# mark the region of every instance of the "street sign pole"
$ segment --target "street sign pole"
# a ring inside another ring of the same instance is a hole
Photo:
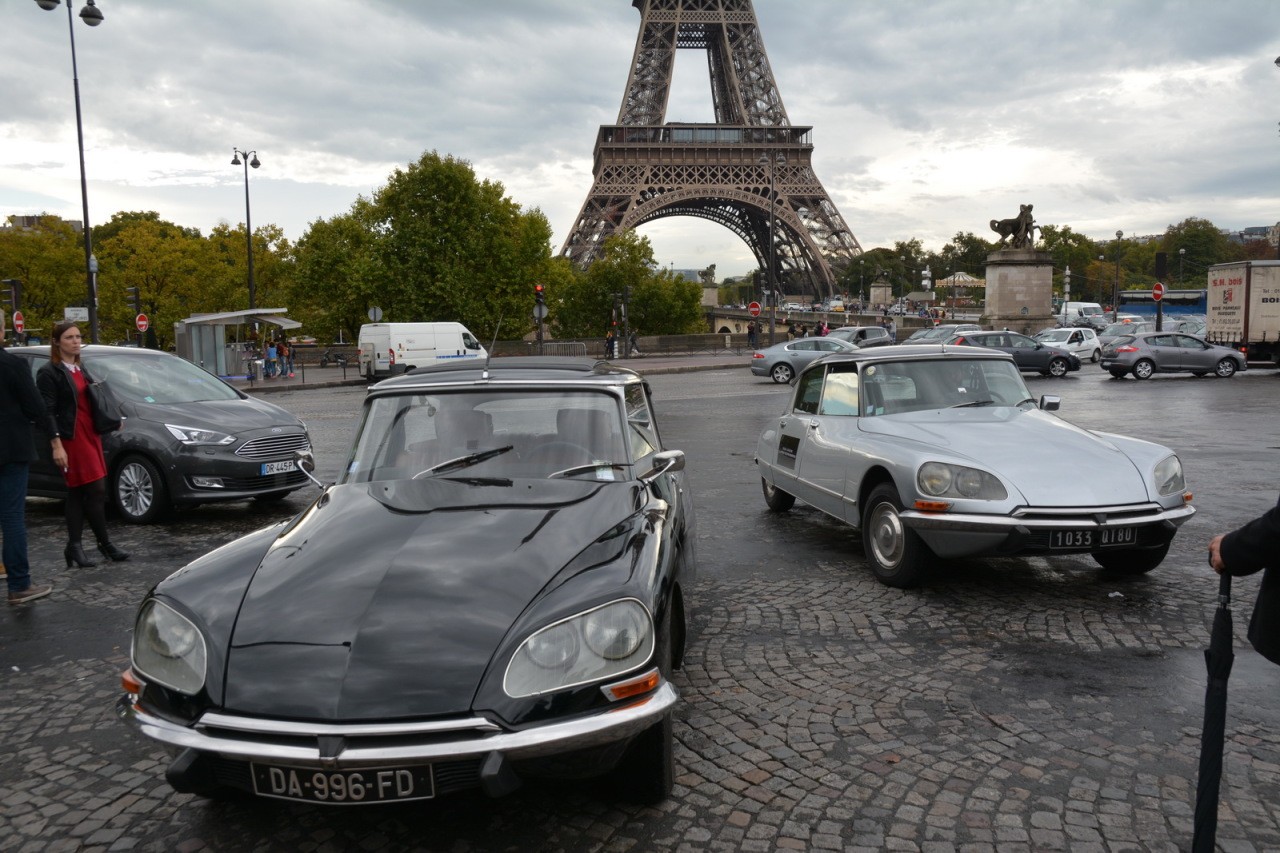
[[[1164,283],[1156,282],[1152,288],[1152,298],[1156,306],[1156,331],[1163,331],[1162,323],[1163,319],[1162,304],[1162,300],[1165,289]]]

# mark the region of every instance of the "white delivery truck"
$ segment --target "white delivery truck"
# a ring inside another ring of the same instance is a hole
[[[413,368],[445,364],[483,363],[488,354],[473,334],[459,322],[421,322],[417,323],[377,323],[362,325],[358,337],[358,357],[360,374],[370,381],[404,372]]]
[[[1095,302],[1068,301],[1063,303],[1058,319],[1061,327],[1093,327],[1096,331],[1104,328],[1110,321],[1110,315],[1105,312],[1100,304]]]
[[[1248,362],[1270,362],[1280,367],[1280,260],[1244,261],[1210,266],[1207,276],[1207,320],[1205,336],[1210,342],[1230,347],[1244,353]]]

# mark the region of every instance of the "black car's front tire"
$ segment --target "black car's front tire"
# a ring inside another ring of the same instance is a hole
[[[1157,568],[1165,558],[1170,548],[1171,542],[1167,542],[1162,545],[1150,548],[1116,550],[1092,553],[1092,557],[1103,569],[1120,574],[1133,575],[1145,574]]]
[[[622,800],[647,805],[657,804],[669,797],[674,785],[674,739],[672,713],[667,713],[658,721],[633,739],[611,774],[611,781],[616,795]],[[659,669],[664,679],[669,679],[674,668],[673,623],[676,618],[684,619],[683,606],[673,601],[663,625],[657,648]]]
[[[766,503],[770,510],[776,513],[781,513],[790,510],[796,501],[794,496],[769,483],[762,478],[762,489]]]
[[[136,524],[148,524],[159,520],[168,514],[170,510],[166,483],[158,467],[148,458],[136,454],[125,457],[115,469],[110,482],[111,497],[114,506],[124,520]]]
[[[878,580],[890,587],[907,588],[916,586],[921,582],[932,556],[927,546],[915,532],[906,527],[901,518],[902,505],[895,486],[891,483],[885,483],[876,487],[869,495],[863,511],[862,538],[865,553]]]

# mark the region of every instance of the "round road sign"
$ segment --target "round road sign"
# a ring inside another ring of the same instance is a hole
[[[149,321],[147,315],[140,312],[136,317],[135,321],[136,327],[139,332],[146,332],[149,326]]]
[[[1161,282],[1156,282],[1152,287],[1152,297],[1155,302],[1159,302],[1161,301],[1165,291],[1165,286]]]
[[[748,308],[749,312],[752,316],[759,316],[761,312],[761,305],[757,302],[754,301],[749,304]]]
[[[22,334],[25,327],[25,322],[23,314],[19,311],[15,311],[12,316],[12,323],[14,331],[18,334]]]

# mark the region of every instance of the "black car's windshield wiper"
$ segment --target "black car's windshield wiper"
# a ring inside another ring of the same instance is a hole
[[[426,470],[414,475],[414,479],[455,471],[475,465],[510,451],[514,448],[512,444],[455,458],[438,464]]]
[[[1018,402],[1015,406],[1020,406],[1026,403],[1036,404],[1037,400],[1034,398],[1025,398]]]
[[[985,400],[979,400],[956,404],[949,407],[950,408],[977,407],[981,406],[994,405],[994,401],[990,399]]]
[[[567,477],[596,470],[601,468],[614,469],[619,469],[631,467],[631,463],[613,462],[593,462],[588,464],[579,465],[551,473],[546,477],[549,479]]]

